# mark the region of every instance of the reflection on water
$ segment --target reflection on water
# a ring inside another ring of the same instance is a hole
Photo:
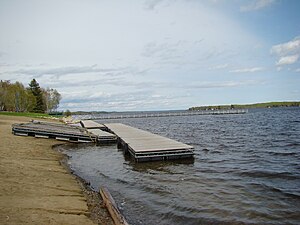
[[[150,118],[120,120],[107,122],[121,122],[195,146],[195,157],[194,161],[153,162],[136,164],[125,156],[116,146],[75,145],[63,150],[71,157],[69,162],[72,169],[80,176],[87,180],[96,191],[101,186],[108,187],[125,216],[131,224],[245,224],[300,224],[300,151],[300,125],[300,108],[287,108],[283,109],[253,110],[246,115],[205,116]]]

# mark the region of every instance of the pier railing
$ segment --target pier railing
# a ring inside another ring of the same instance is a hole
[[[117,119],[138,118],[159,117],[185,116],[206,115],[214,115],[235,114],[244,114],[248,112],[248,110],[246,109],[231,109],[227,110],[206,110],[192,111],[174,112],[154,113],[147,113],[127,114],[120,114],[106,115],[108,114],[102,115],[97,114],[83,115],[77,116],[78,119],[93,120],[100,120]]]

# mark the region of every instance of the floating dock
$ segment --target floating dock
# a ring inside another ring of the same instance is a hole
[[[164,137],[139,129],[135,128],[119,123],[107,123],[109,124],[104,124],[110,132],[114,133],[118,138],[118,147],[124,149],[125,152],[129,152],[132,157],[138,162],[144,161],[165,160],[187,158],[192,158],[194,154],[193,151],[193,146],[188,145],[168,138]]]
[[[93,121],[80,121],[81,127],[62,124],[36,121],[33,121],[29,123],[13,124],[12,129],[13,134],[24,136],[32,136],[40,138],[52,138],[65,141],[74,142],[94,142],[99,144],[116,143],[118,144],[118,148],[122,148],[125,153],[129,153],[137,162],[160,160],[166,160],[188,158],[192,158],[194,154],[192,146],[158,135],[120,123],[116,123],[100,124]]]
[[[77,117],[78,119],[93,120],[102,120],[117,119],[138,118],[143,118],[162,117],[187,116],[208,115],[218,115],[239,114],[244,114],[248,112],[248,110],[246,109],[230,109],[226,110],[207,110],[191,111],[171,112],[164,112],[158,113],[160,112],[154,113],[142,113],[134,114],[130,113],[130,114],[119,113],[107,114],[85,115],[81,115]]]
[[[105,131],[98,129],[87,129],[88,132],[92,134],[97,136],[97,143],[101,144],[116,143],[117,139],[117,137],[115,135]]]
[[[99,130],[99,132],[95,131],[90,131],[84,128],[69,125],[54,123],[35,121],[29,123],[13,124],[12,129],[13,134],[23,136],[32,136],[40,138],[53,138],[59,140],[67,141],[72,142],[92,142],[101,143],[116,142],[116,136],[104,131]]]
[[[100,124],[94,121],[90,120],[81,120],[80,123],[83,128],[90,129],[98,129],[102,130],[106,128],[103,124]]]

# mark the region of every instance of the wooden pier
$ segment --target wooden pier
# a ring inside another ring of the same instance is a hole
[[[12,129],[13,134],[24,136],[32,136],[40,138],[52,138],[65,141],[74,142],[93,142],[103,144],[117,142],[119,148],[122,148],[125,152],[130,154],[136,162],[159,160],[165,160],[187,158],[192,158],[194,154],[192,146],[158,135],[120,123],[116,123],[100,124],[93,121],[81,121],[81,125],[86,127],[81,127],[62,124],[36,121],[33,121],[29,123],[13,124]],[[86,128],[90,126],[90,130]]]
[[[12,125],[12,130],[13,134],[23,136],[32,136],[40,138],[53,138],[59,140],[67,141],[72,142],[86,142],[105,143],[116,142],[116,136],[104,131],[98,130],[100,131],[92,130],[90,131],[85,128],[74,126],[56,123],[43,122],[37,121],[33,121],[29,123],[15,124]]]
[[[90,133],[97,136],[98,138],[98,142],[103,143],[117,142],[116,141],[117,139],[115,135],[105,131],[108,129],[102,124],[100,124],[91,120],[81,120],[80,123],[80,125],[84,128]]]
[[[185,116],[207,115],[219,115],[240,114],[244,114],[248,112],[248,110],[246,109],[231,109],[227,110],[208,110],[192,111],[172,112],[149,113],[132,113],[124,114],[126,113],[105,114],[98,114],[84,115],[76,116],[80,119],[89,120],[104,120],[117,119],[138,118],[164,117]]]
[[[114,133],[118,138],[118,147],[124,149],[125,152],[129,152],[132,157],[138,162],[144,161],[161,160],[165,160],[187,158],[192,158],[194,154],[193,151],[193,147],[189,145],[164,137],[139,129],[135,128],[119,123],[110,123],[104,124],[108,129],[108,130]]]
[[[105,127],[103,124],[100,124],[91,120],[81,120],[80,123],[83,128],[90,129],[98,129],[102,130],[106,128]]]

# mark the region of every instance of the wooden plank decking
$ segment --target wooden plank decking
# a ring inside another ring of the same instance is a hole
[[[17,135],[28,136],[32,136],[40,138],[54,138],[58,140],[61,140],[73,142],[90,142],[105,143],[116,142],[116,137],[109,133],[99,130],[99,133],[95,130],[88,130],[84,128],[73,126],[63,124],[44,122],[37,121],[33,121],[29,123],[13,124],[12,129],[13,134]]]
[[[116,143],[117,137],[115,135],[105,131],[98,129],[87,129],[88,132],[92,134],[97,136],[98,143],[106,143],[104,144],[111,143]]]
[[[118,136],[119,140],[119,144],[124,150],[129,152],[135,159],[137,161],[141,161],[162,160],[184,158],[193,157],[193,147],[189,145],[161,136],[139,129],[135,128],[119,123],[107,123],[109,124],[104,124],[109,130]]]
[[[110,143],[118,141],[118,147],[122,147],[125,152],[129,152],[136,161],[142,161],[163,160],[185,158],[193,157],[193,147],[189,145],[167,138],[139,129],[119,123],[99,124],[93,121],[88,121],[91,122],[86,124],[94,129],[90,129],[67,125],[47,122],[34,121],[30,123],[16,124],[12,125],[12,132],[16,135],[29,136],[33,136],[41,138],[54,138],[60,140],[75,142],[85,142]],[[103,131],[108,129],[111,133]]]
[[[100,124],[94,121],[90,120],[81,120],[80,122],[81,126],[87,129],[103,129],[106,127],[102,124]]]
[[[78,118],[87,120],[98,120],[119,119],[133,118],[164,117],[185,116],[210,115],[217,115],[238,114],[244,114],[248,112],[248,110],[246,109],[229,109],[227,110],[206,110],[194,111],[170,112],[150,113],[126,114],[122,113],[104,114],[96,114],[82,115],[78,116]]]

